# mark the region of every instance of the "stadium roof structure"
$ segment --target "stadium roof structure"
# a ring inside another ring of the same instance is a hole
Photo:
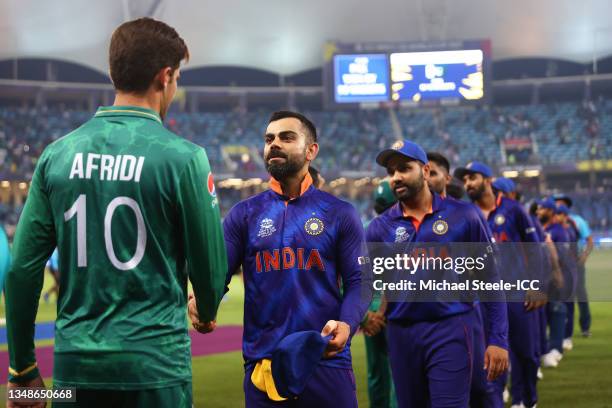
[[[512,0],[386,0],[369,2],[357,0],[226,0],[222,1],[200,0],[112,0],[101,2],[74,0],[37,1],[33,0],[1,0],[0,5],[0,59],[39,57],[72,61],[106,72],[108,43],[112,30],[122,22],[142,16],[151,16],[173,25],[186,40],[192,55],[189,66],[236,66],[256,68],[286,75],[322,66],[325,41],[356,42],[394,41],[401,42],[491,38],[494,60],[530,57],[550,57],[584,63],[612,54],[612,29],[609,0]]]

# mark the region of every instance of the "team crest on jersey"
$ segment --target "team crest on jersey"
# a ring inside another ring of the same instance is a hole
[[[319,218],[313,217],[314,218],[309,218],[306,222],[304,227],[306,232],[310,235],[314,236],[319,235],[323,232],[324,228],[324,224],[323,223]]]
[[[207,186],[209,194],[213,197],[216,197],[216,190],[212,173],[210,172],[208,173],[207,182]]]
[[[399,140],[394,143],[391,148],[395,150],[399,150],[400,149],[404,146],[404,142],[401,140]]]
[[[432,229],[435,234],[440,235],[444,235],[448,230],[448,225],[446,221],[442,220],[438,220],[433,223]]]
[[[494,221],[496,225],[503,225],[506,219],[505,218],[503,214],[499,214],[495,216]]]
[[[261,221],[260,228],[260,229],[257,235],[259,238],[267,237],[273,234],[276,230],[273,224],[273,220],[269,218],[265,218]]]
[[[407,231],[405,227],[401,227],[396,228],[395,235],[395,242],[398,243],[407,241],[409,237],[409,233]]]

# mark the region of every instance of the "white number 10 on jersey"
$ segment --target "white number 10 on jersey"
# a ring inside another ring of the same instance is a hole
[[[113,266],[121,270],[129,270],[135,268],[141,261],[144,255],[145,251],[147,237],[145,225],[142,213],[137,202],[129,197],[121,196],[113,199],[107,207],[104,222],[104,238],[107,255]],[[135,252],[131,259],[123,263],[117,259],[113,246],[111,228],[112,220],[115,210],[121,205],[125,205],[132,209],[136,217],[137,225],[137,244]],[[86,218],[86,195],[81,193],[69,210],[64,213],[64,218],[66,222],[73,218],[76,213],[77,231],[77,249],[78,267],[87,267]]]

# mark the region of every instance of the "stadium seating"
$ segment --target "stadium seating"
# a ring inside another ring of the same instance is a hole
[[[393,142],[399,134],[420,144],[427,150],[437,150],[444,154],[454,163],[464,163],[476,159],[495,165],[503,162],[500,144],[503,140],[518,137],[530,139],[536,148],[527,161],[544,164],[565,163],[591,159],[612,157],[612,101],[602,99],[596,102],[473,108],[467,109],[449,108],[422,110],[399,110],[394,113],[401,133],[397,133],[392,114],[387,110],[305,112],[318,127],[320,152],[315,164],[328,180],[346,170],[365,173],[380,172],[374,162],[375,153]],[[30,179],[38,157],[47,144],[66,134],[90,118],[92,112],[64,109],[60,106],[38,107],[6,107],[0,107],[0,179],[21,181]],[[217,173],[232,173],[236,168],[222,151],[227,145],[247,146],[251,151],[261,156],[264,133],[269,111],[237,112],[170,113],[165,125],[179,135],[206,147],[213,170]],[[578,200],[577,208],[595,227],[608,228],[612,210],[609,195],[604,194],[600,197]],[[15,221],[20,210],[6,203],[0,209],[0,216],[6,223]],[[371,205],[365,200],[354,201],[365,219],[370,217]],[[228,209],[231,204],[223,203],[222,209]],[[260,162],[259,173],[264,170]]]

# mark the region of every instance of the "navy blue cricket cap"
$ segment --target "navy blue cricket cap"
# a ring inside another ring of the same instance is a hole
[[[538,201],[538,206],[542,207],[543,208],[550,209],[554,211],[557,209],[554,201],[550,198],[546,198]]]
[[[510,179],[504,177],[500,177],[498,178],[497,178],[493,181],[492,186],[496,189],[505,193],[509,193],[514,191],[516,190],[516,186],[514,182]]]
[[[396,154],[410,159],[419,161],[424,164],[428,163],[427,155],[423,148],[417,144],[408,140],[401,140],[394,143],[391,148],[383,150],[376,156],[376,163],[383,167],[386,167],[389,159]]]
[[[474,173],[482,174],[485,178],[489,178],[493,176],[492,169],[491,171],[490,167],[480,162],[472,161],[465,166],[455,169],[454,173],[454,177],[458,178],[458,179],[462,180],[465,175],[470,174],[476,174]]]
[[[314,331],[299,331],[291,334],[283,338],[277,346],[271,357],[271,369],[273,381],[279,395],[284,398],[292,398],[301,394],[305,387],[307,382],[317,367],[332,336],[322,336],[320,332]]]
[[[562,204],[562,205],[557,206],[556,210],[556,214],[563,214],[567,215],[569,214],[569,210],[568,207]]]
[[[571,198],[568,195],[564,194],[557,194],[553,195],[553,200],[558,201],[556,200],[561,200],[565,202],[568,208],[571,208],[573,204],[573,202]]]

